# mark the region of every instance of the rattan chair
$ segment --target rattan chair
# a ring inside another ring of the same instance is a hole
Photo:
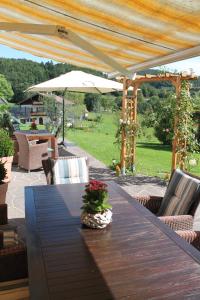
[[[18,238],[17,231],[17,227],[9,223],[7,217],[7,204],[0,204],[0,265],[1,269],[0,276],[0,282],[5,282],[13,280],[23,279],[28,277],[27,256],[26,247],[24,241]],[[14,232],[14,235],[11,234]]]
[[[197,182],[197,187],[194,191],[193,195],[190,194],[190,199],[187,198],[187,189],[182,191],[182,195],[183,194],[187,202],[187,207],[186,214],[176,214],[171,216],[167,215],[162,216],[162,209],[161,209],[163,198],[169,193],[168,189],[170,184],[176,193],[176,186],[172,186],[180,184],[180,180],[174,180],[175,175],[177,171],[173,171],[169,184],[164,197],[154,196],[137,196],[133,198],[138,201],[147,208],[153,213],[157,215],[161,221],[168,225],[172,229],[180,236],[195,247],[200,250],[200,231],[194,230],[195,214],[198,209],[200,201],[200,178],[191,174],[184,172],[182,174],[187,176],[191,180],[195,179],[195,185]],[[186,187],[183,185],[179,185],[183,188]]]
[[[48,157],[48,142],[46,141],[38,143],[34,141],[29,141],[24,133],[16,132],[15,135],[17,139],[19,145],[19,149],[18,166],[29,171],[32,170],[38,169],[42,167],[42,160],[47,159]]]

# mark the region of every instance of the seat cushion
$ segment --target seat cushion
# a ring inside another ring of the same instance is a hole
[[[175,170],[172,176],[171,180],[164,196],[158,214],[158,216],[184,215],[189,213],[190,208],[195,200],[197,196],[198,190],[200,185],[200,181],[188,175],[181,171],[182,170],[176,169],[178,170]]]
[[[198,190],[197,200],[199,204],[198,205],[196,210],[195,211],[194,217],[193,220],[193,230],[196,231],[200,231],[200,186]]]
[[[79,157],[81,158],[74,157],[76,158],[62,159],[57,159],[54,166],[54,170],[55,184],[70,183],[83,183],[88,182],[88,168],[86,162],[86,158],[84,157]]]

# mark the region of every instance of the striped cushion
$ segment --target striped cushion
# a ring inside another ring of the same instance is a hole
[[[200,181],[190,176],[185,174],[180,170],[175,170],[164,197],[159,210],[158,215],[159,216],[166,216],[181,215],[188,214],[189,211],[191,206],[195,200],[197,196],[198,189],[200,185]]]
[[[88,182],[88,168],[86,162],[86,158],[84,157],[73,157],[75,158],[60,159],[58,158],[55,162],[54,168],[54,172],[55,184],[76,183],[84,183]]]
[[[193,220],[193,230],[196,231],[200,231],[200,187],[199,187],[197,195],[197,202],[199,203],[195,212]]]

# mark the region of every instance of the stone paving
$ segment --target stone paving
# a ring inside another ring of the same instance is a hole
[[[72,143],[66,143],[66,148],[62,147],[59,147],[59,156],[65,156],[70,155],[87,156],[89,159],[89,173],[91,179],[106,180],[113,180],[121,186],[125,190],[132,195],[146,195],[150,194],[155,195],[163,195],[166,187],[166,183],[158,178],[139,175],[135,176],[122,176],[116,177],[115,172],[109,169],[101,162],[97,160],[83,150],[76,146]],[[34,185],[41,185],[46,184],[45,176],[43,170],[35,171],[31,171],[30,173],[17,167],[18,166],[13,166],[12,171],[12,179],[9,184],[6,201],[8,205],[8,217],[13,220],[11,222],[18,224],[20,233],[25,238],[24,216],[25,218],[24,191],[24,187]]]

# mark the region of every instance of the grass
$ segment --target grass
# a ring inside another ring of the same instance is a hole
[[[120,161],[120,149],[118,145],[114,144],[119,116],[117,113],[104,113],[101,123],[88,121],[79,122],[77,125],[80,129],[66,129],[66,138],[74,142],[93,156],[104,163],[108,166],[112,166],[112,160]],[[142,135],[137,139],[136,158],[136,172],[140,174],[163,177],[170,172],[171,166],[171,157],[172,155],[170,146],[165,146],[159,143],[153,132],[153,128],[147,128],[144,135]],[[200,176],[200,167],[199,165],[191,168],[190,171],[195,174]],[[28,130],[31,125],[24,124],[19,126],[21,130]],[[38,125],[38,129],[44,129],[44,125]],[[200,165],[200,153],[196,157],[199,161]],[[89,117],[94,119],[94,114],[90,114]]]
[[[90,122],[85,122],[82,129],[68,129],[66,136],[68,140],[75,142],[79,146],[98,159],[103,162],[109,167],[112,163],[112,159],[119,161],[120,154],[120,150],[118,146],[114,145],[115,139],[115,132],[116,134],[118,116],[116,114],[106,113],[103,115],[103,119],[101,123],[95,123],[95,127],[90,127]],[[138,139],[136,151],[136,172],[142,174],[146,175],[153,176],[165,177],[166,174],[170,173],[171,165],[171,157],[172,155],[170,146],[165,146],[159,143],[159,142],[154,135],[152,127],[145,130],[145,135],[140,136]],[[200,175],[200,167],[198,166],[191,168],[191,172],[197,175]],[[195,157],[200,161],[200,156],[199,154]]]
[[[20,124],[20,130],[30,130],[30,124]],[[45,129],[45,126],[43,125],[37,125],[37,128],[40,130]]]

